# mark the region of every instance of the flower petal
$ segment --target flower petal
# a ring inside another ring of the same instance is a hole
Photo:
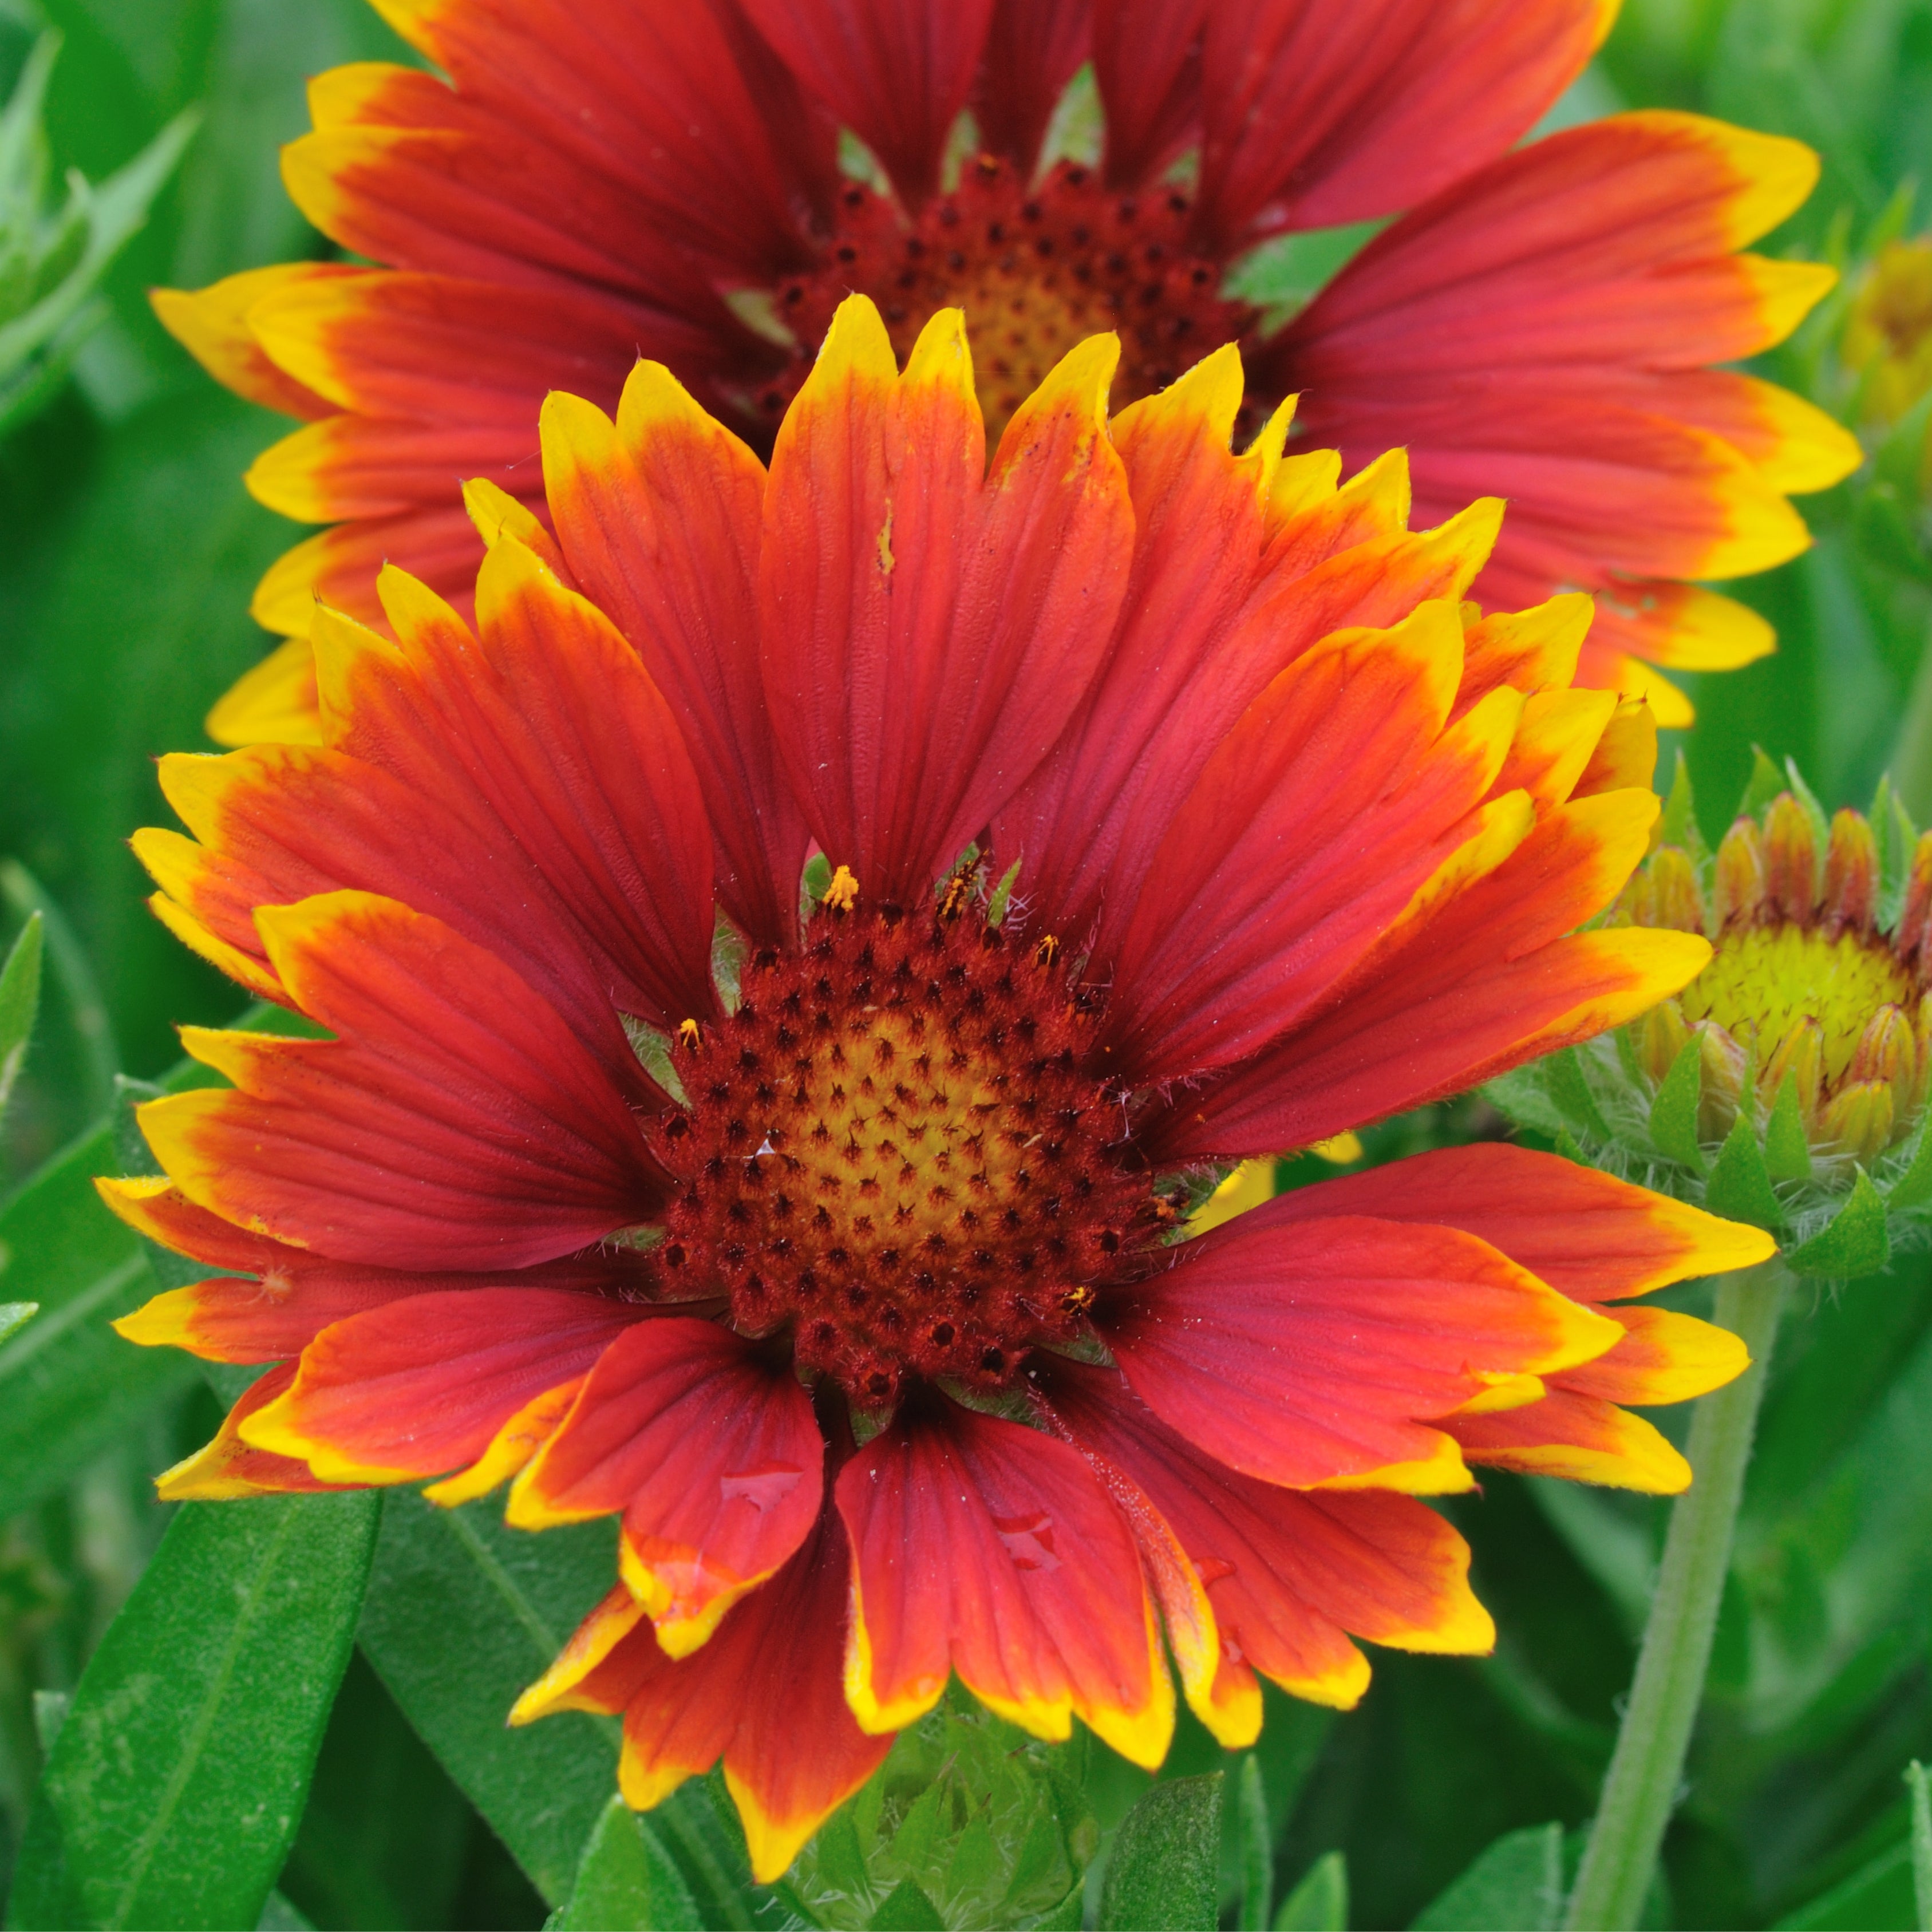
[[[156,1480],[156,1495],[162,1502],[232,1500],[264,1495],[319,1492],[360,1485],[326,1482],[315,1477],[304,1462],[252,1446],[238,1432],[243,1424],[284,1394],[296,1371],[292,1363],[268,1369],[233,1404],[214,1437],[200,1450],[163,1472]]]
[[[1047,1739],[1065,1739],[1076,1714],[1121,1754],[1151,1769],[1163,1758],[1174,1722],[1173,1690],[1129,1527],[1079,1454],[1060,1441],[947,1403],[916,1418],[903,1414],[847,1464],[836,1483],[838,1503],[854,1548],[853,1619],[846,1660],[846,1693],[864,1729],[881,1733],[908,1724],[938,1702],[951,1670],[995,1713]]]
[[[1502,153],[1531,126],[1584,67],[1615,8],[1597,0],[1363,0],[1345,7],[1327,0],[1217,0],[1208,13],[1202,88],[1204,122],[1198,223],[1210,245],[1228,250],[1251,236],[1364,220],[1411,206]]]
[[[466,1288],[421,1295],[353,1316],[326,1328],[306,1348],[287,1391],[242,1424],[243,1439],[254,1446],[307,1462],[320,1479],[348,1483],[392,1483],[459,1468],[482,1457],[505,1422],[548,1390],[580,1376],[627,1328],[649,1318],[646,1309],[603,1296],[535,1288]]]
[[[1495,1626],[1468,1586],[1468,1548],[1452,1526],[1418,1502],[1393,1494],[1293,1493],[1233,1472],[1168,1428],[1107,1372],[1056,1363],[1045,1380],[1049,1401],[1079,1442],[1096,1450],[1141,1489],[1169,1525],[1207,1584],[1227,1650],[1299,1696],[1342,1708],[1352,1708],[1368,1684],[1368,1666],[1343,1632],[1403,1650],[1479,1654],[1493,1647]]]
[[[280,369],[264,352],[248,323],[249,312],[257,301],[278,290],[307,283],[362,277],[369,272],[340,263],[297,262],[250,270],[226,278],[196,292],[157,288],[149,297],[159,320],[214,378],[248,400],[270,409],[308,419],[326,416],[332,406],[329,400]]]
[[[966,102],[988,32],[994,0],[740,0],[747,14],[795,73],[878,156],[904,205],[914,211],[938,189],[940,161],[955,120]]]
[[[588,403],[560,393],[548,400],[542,419],[544,477],[559,541],[575,578],[634,646],[681,727],[714,830],[718,889],[727,908],[759,944],[784,945],[796,934],[798,882],[808,839],[800,810],[779,778],[760,670],[755,582],[766,472],[748,448],[705,413],[662,366],[640,362],[625,386],[615,424]]]
[[[1524,1060],[1586,1039],[1643,1011],[1685,985],[1708,960],[1706,941],[1680,932],[1571,932],[1609,904],[1642,854],[1658,807],[1653,794],[1624,790],[1572,801],[1546,814],[1494,866],[1408,922],[1358,974],[1347,995],[1236,1066],[1222,1085],[1177,1100],[1166,1123],[1149,1124],[1150,1144],[1162,1160],[1244,1156],[1312,1144],[1364,1123],[1462,1090]]]
[[[1526,1474],[1546,1475],[1656,1494],[1675,1495],[1689,1487],[1693,1472],[1681,1453],[1647,1420],[1600,1399],[1553,1388],[1541,1400],[1514,1409],[1448,1419],[1442,1426],[1457,1439],[1469,1462]]]
[[[1220,1460],[1267,1482],[1302,1487],[1408,1464],[1436,1469],[1444,1450],[1440,1432],[1426,1425],[1511,1378],[1544,1374],[1599,1355],[1622,1338],[1615,1325],[1549,1288],[1486,1243],[1456,1230],[1351,1216],[1299,1220],[1270,1204],[1180,1247],[1172,1264],[1142,1286],[1118,1292],[1102,1304],[1101,1330],[1132,1388],[1163,1420]],[[1439,1472],[1444,1486],[1467,1486],[1453,1461]]]
[[[342,892],[258,914],[271,962],[301,1008],[341,1036],[320,1041],[184,1030],[188,1048],[236,1082],[236,1089],[193,1090],[146,1103],[140,1122],[163,1166],[189,1198],[244,1227],[353,1262],[436,1269],[516,1267],[548,1259],[647,1220],[664,1198],[662,1180],[620,1094],[556,1016],[511,970],[437,920],[371,895]]]
[[[1770,1235],[1558,1156],[1497,1142],[1440,1150],[1317,1184],[1280,1197],[1274,1211],[1286,1220],[1352,1213],[1461,1228],[1490,1243],[1523,1268],[1574,1298],[1594,1302],[1648,1293],[1677,1281],[1744,1268],[1767,1258],[1776,1249]]]
[[[628,1592],[614,1592],[586,1622],[550,1672],[520,1700],[512,1720],[519,1724],[560,1707],[624,1713],[624,1743],[619,1774],[622,1794],[634,1808],[648,1810],[723,1756],[725,1780],[745,1827],[754,1877],[762,1884],[777,1880],[828,1814],[872,1773],[891,1748],[891,1737],[868,1736],[856,1724],[843,1694],[842,1657],[847,1616],[848,1561],[844,1533],[829,1506],[808,1540],[772,1580],[732,1607],[709,1644],[679,1661],[667,1657]]]
[[[620,1510],[624,1512],[623,1570],[632,1590],[656,1624],[658,1642],[670,1656],[686,1656],[708,1640],[732,1604],[777,1570],[810,1532],[818,1514],[824,1448],[808,1396],[789,1369],[772,1370],[754,1344],[711,1322],[664,1316],[624,1334],[599,1360],[563,1425],[521,1473],[512,1492],[506,1520],[531,1529]]]
[[[1093,56],[1106,123],[1105,166],[1109,184],[1126,188],[1142,188],[1154,181],[1195,130],[1199,104],[1202,27],[1209,10],[1207,0],[1094,0]]]
[[[1496,778],[1522,705],[1514,692],[1501,692],[1444,732],[1462,668],[1462,627],[1455,605],[1436,600],[1393,629],[1340,632],[1304,654],[1274,681],[1216,748],[1166,834],[1138,898],[1110,903],[1096,945],[1114,980],[1104,1034],[1120,1065],[1150,1079],[1174,1078],[1232,1060],[1278,1033],[1349,972],[1475,828],[1471,816]]]
[[[1022,181],[1033,175],[1051,118],[1066,86],[1090,52],[1092,0],[994,0],[971,101],[982,149],[1012,158]]]
[[[901,376],[876,308],[857,296],[842,305],[814,369],[779,430],[766,497],[760,580],[766,689],[783,764],[820,847],[872,896],[910,906],[1018,788],[1060,734],[1099,666],[1125,586],[1133,532],[1124,475],[1106,429],[1103,404],[1118,347],[1112,338],[1094,338],[1070,352],[1014,417],[982,483],[983,440],[960,312],[944,311],[927,326]]]

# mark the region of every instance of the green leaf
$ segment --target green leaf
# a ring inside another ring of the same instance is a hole
[[[1706,1204],[1712,1213],[1770,1230],[1782,1226],[1784,1214],[1772,1189],[1766,1156],[1746,1112],[1741,1109],[1720,1150],[1708,1181]]]
[[[1830,1224],[1785,1256],[1787,1264],[1798,1274],[1846,1281],[1859,1279],[1885,1268],[1891,1258],[1886,1207],[1863,1168],[1856,1168],[1853,1190]]]
[[[1210,1932],[1218,1924],[1218,1893],[1224,1774],[1216,1773],[1157,1783],[1137,1801],[1117,1829],[1105,1876],[1098,1921],[1102,1932],[1144,1932],[1144,1928],[1162,1928],[1163,1932]]]
[[[572,1712],[512,1730],[505,1721],[517,1697],[551,1662],[578,1622],[610,1586],[616,1573],[611,1522],[532,1534],[507,1529],[488,1500],[446,1512],[400,1489],[388,1498],[359,1637],[364,1653],[413,1727],[497,1834],[548,1904],[560,1906],[571,1894],[581,1851],[602,1820],[616,1783],[616,1725]]]
[[[1563,1827],[1553,1822],[1511,1832],[1496,1840],[1412,1921],[1414,1932],[1548,1932],[1558,1924],[1563,1904]]]
[[[1660,1153],[1702,1174],[1706,1164],[1698,1138],[1698,1120],[1702,1081],[1702,1046],[1694,1034],[1678,1052],[1653,1100],[1648,1120],[1652,1139]]]
[[[1918,1932],[1932,1932],[1932,1794],[1928,1794],[1928,1780],[1924,1766],[1915,1759],[1905,1773],[1910,1795],[1910,1836]]]
[[[0,967],[0,1111],[3,1111],[23,1062],[38,1006],[44,922],[37,911],[30,916],[9,952],[3,968]]]
[[[568,1901],[557,1922],[558,1932],[696,1932],[703,1923],[682,1878],[649,1825],[614,1792],[584,1849]]]
[[[88,1664],[54,1745],[23,1849],[8,1921],[10,1927],[254,1925],[292,1844],[332,1700],[348,1658],[375,1538],[379,1498],[360,1492],[184,1505],[174,1517],[152,1562]]]
[[[1910,1849],[1903,1839],[1873,1857],[1844,1880],[1777,1922],[1776,1932],[1873,1932],[1876,1928],[1908,1926],[1916,1917]]]
[[[38,1311],[39,1305],[37,1302],[0,1302],[0,1342],[3,1342],[28,1322]]]
[[[192,1359],[173,1350],[134,1348],[112,1332],[108,1322],[140,1306],[156,1286],[141,1241],[104,1208],[92,1185],[93,1176],[117,1171],[112,1130],[105,1125],[40,1171],[0,1214],[0,1239],[10,1258],[4,1279],[10,1296],[39,1304],[38,1318],[0,1342],[0,1515],[10,1515],[54,1492],[158,1402],[190,1385],[196,1373]]]
[[[1806,1181],[1812,1177],[1812,1161],[1808,1139],[1799,1106],[1796,1072],[1788,1071],[1778,1091],[1767,1120],[1763,1142],[1764,1160],[1768,1176],[1774,1180]],[[1927,1186],[1932,1191],[1932,1171],[1928,1171]]]
[[[1240,1888],[1238,1925],[1243,1932],[1267,1932],[1274,1887],[1273,1834],[1260,1761],[1252,1750],[1243,1756],[1238,1778],[1235,1820],[1238,1835],[1238,1867]]]
[[[1346,1857],[1340,1850],[1332,1850],[1318,1858],[1286,1898],[1273,1919],[1273,1932],[1346,1932],[1348,1922],[1348,1886]]]

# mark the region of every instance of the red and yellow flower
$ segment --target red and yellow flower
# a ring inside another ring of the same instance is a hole
[[[1768,1238],[1549,1156],[1478,1145],[1329,1181],[1181,1240],[1177,1177],[1329,1137],[1631,1018],[1683,986],[1710,956],[1702,938],[1667,930],[1586,931],[1642,858],[1657,809],[1644,707],[1570,686],[1588,598],[1485,617],[1465,599],[1498,528],[1493,501],[1414,533],[1373,478],[1338,488],[1332,458],[1283,454],[1286,409],[1234,456],[1241,370],[1232,347],[1108,420],[1114,343],[1084,341],[1013,412],[990,466],[961,315],[935,316],[900,370],[878,311],[848,301],[762,462],[656,364],[638,367],[615,416],[557,394],[542,422],[548,524],[488,483],[470,493],[487,544],[470,623],[393,566],[379,584],[390,637],[325,609],[314,631],[323,742],[165,759],[163,784],[191,833],[140,833],[163,919],[247,987],[316,1022],[328,1038],[188,1030],[189,1050],[232,1084],[152,1101],[140,1117],[162,1174],[103,1184],[118,1213],[222,1274],[160,1296],[122,1324],[131,1338],[267,1368],[209,1445],[163,1479],[171,1498],[422,1480],[447,1504],[508,1484],[513,1524],[621,1517],[620,1577],[516,1715],[576,1706],[624,1714],[623,1790],[644,1806],[722,1757],[761,1877],[770,1877],[956,1675],[992,1708],[1046,1738],[1080,1720],[1137,1763],[1160,1761],[1175,1709],[1166,1652],[1202,1720],[1231,1745],[1256,1735],[1260,1673],[1310,1699],[1351,1706],[1369,1678],[1354,1638],[1423,1652],[1483,1652],[1493,1640],[1456,1532],[1418,1498],[1466,1489],[1480,1463],[1670,1491],[1689,1479],[1676,1450],[1624,1404],[1677,1401],[1739,1370],[1733,1337],[1630,1298],[1766,1254]]]
[[[370,584],[381,562],[398,562],[464,609],[480,553],[454,479],[486,476],[542,515],[536,416],[554,388],[611,406],[639,354],[663,362],[712,410],[763,447],[846,292],[872,295],[902,358],[927,314],[961,304],[980,341],[981,398],[994,431],[1061,355],[1097,328],[1120,332],[1123,400],[1152,393],[1216,344],[1240,340],[1260,399],[1304,395],[1303,430],[1355,468],[1394,446],[1380,488],[1441,518],[1481,493],[1510,499],[1510,521],[1478,588],[1486,602],[1523,605],[1568,587],[1601,592],[1581,682],[1651,697],[1664,723],[1688,722],[1689,706],[1652,668],[1728,668],[1772,647],[1762,619],[1694,581],[1760,571],[1802,549],[1808,536],[1786,496],[1835,482],[1860,460],[1856,440],[1799,398],[1720,367],[1780,341],[1831,284],[1829,269],[1741,252],[1804,200],[1817,164],[1802,146],[1682,112],[1624,113],[1514,147],[1582,68],[1616,10],[1609,0],[376,0],[395,28],[441,71],[366,63],[326,73],[310,88],[314,128],[285,152],[290,192],[324,234],[373,265],[290,263],[156,298],[161,317],[214,374],[243,394],[309,421],[255,464],[250,485],[271,508],[332,527],[289,551],[262,581],[255,614],[294,640],[218,706],[210,726],[221,742],[320,741],[306,632],[315,596],[382,628]],[[1240,297],[1228,274],[1270,238],[1394,215],[1396,219],[1288,322]],[[1090,59],[1106,130],[1096,157],[1041,164],[1069,79]],[[864,146],[863,175],[841,170],[841,129]]]

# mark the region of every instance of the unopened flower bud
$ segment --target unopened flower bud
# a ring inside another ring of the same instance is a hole
[[[1908,877],[1906,891],[1897,932],[1896,950],[1907,964],[1916,961],[1924,968],[1922,940],[1929,917],[1932,917],[1932,830],[1920,836],[1915,848]]]
[[[1653,1083],[1661,1083],[1690,1036],[1680,1004],[1675,998],[1666,1000],[1645,1014],[1635,1026],[1636,1057],[1642,1070]]]
[[[1824,1105],[1818,1137],[1828,1148],[1862,1162],[1870,1161],[1889,1143],[1895,1116],[1892,1086],[1882,1081],[1857,1082],[1843,1088]]]
[[[1894,1004],[1881,1007],[1868,1022],[1854,1049],[1846,1075],[1846,1082],[1882,1081],[1892,1087],[1896,1096],[1908,1100],[1917,1084],[1917,1051],[1911,1025],[1902,1009]]]
[[[1649,867],[1640,867],[1629,878],[1616,901],[1612,917],[1616,925],[1648,928],[1655,924],[1655,891]]]
[[[1876,841],[1870,824],[1858,813],[1842,809],[1833,818],[1825,872],[1824,908],[1828,922],[1834,933],[1849,930],[1868,934],[1874,927],[1877,896],[1878,866]]]
[[[1772,909],[1784,920],[1798,926],[1809,923],[1820,901],[1820,857],[1815,830],[1810,816],[1792,794],[1786,791],[1774,799],[1766,816],[1763,838],[1767,895]]]
[[[1773,1106],[1788,1074],[1795,1076],[1797,1099],[1801,1115],[1808,1130],[1815,1126],[1822,1083],[1824,1034],[1816,1019],[1805,1016],[1796,1021],[1774,1046],[1762,1064],[1759,1077],[1759,1093],[1766,1108]]]
[[[1723,838],[1716,856],[1713,886],[1714,913],[1719,930],[1736,925],[1754,922],[1766,903],[1767,869],[1764,838],[1755,821],[1740,817]]]
[[[1646,922],[1657,926],[1701,934],[1705,930],[1705,908],[1695,868],[1688,853],[1676,847],[1663,847],[1658,851],[1647,869],[1652,892],[1652,919]]]
[[[1744,1087],[1748,1058],[1745,1049],[1726,1029],[1712,1021],[1700,1022],[1693,1030],[1700,1042],[1702,1082],[1698,1119],[1699,1138],[1706,1142],[1723,1140],[1735,1121]]]

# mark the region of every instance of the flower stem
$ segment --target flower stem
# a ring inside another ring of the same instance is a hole
[[[1657,1586],[1625,1713],[1565,1922],[1576,1932],[1626,1932],[1636,1926],[1673,1806],[1704,1684],[1765,1379],[1788,1277],[1776,1258],[1720,1280],[1714,1318],[1744,1340],[1753,1364],[1738,1379],[1700,1400],[1687,1445],[1695,1480],[1674,1506]]]

